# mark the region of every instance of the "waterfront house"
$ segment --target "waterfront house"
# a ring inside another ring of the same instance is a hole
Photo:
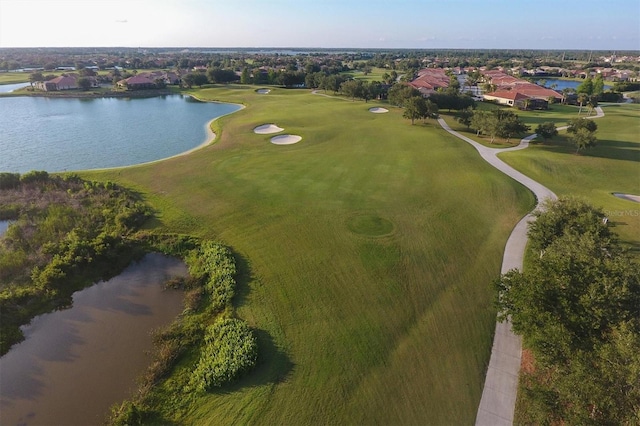
[[[155,81],[145,76],[141,75],[137,75],[118,81],[117,84],[120,87],[125,88],[128,90],[132,90],[153,89],[157,87]]]
[[[77,89],[78,88],[76,76],[63,75],[47,81],[39,82],[35,82],[35,87],[40,90],[47,91],[57,91]]]

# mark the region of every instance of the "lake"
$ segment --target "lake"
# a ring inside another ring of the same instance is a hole
[[[558,86],[554,90],[561,92],[564,88],[576,89],[583,81],[566,80],[554,79],[546,79],[545,87],[551,88],[551,85],[555,84]],[[604,84],[604,90],[609,90],[612,86]]]
[[[21,88],[26,87],[30,85],[30,83],[16,83],[14,84],[4,84],[0,85],[0,93],[8,93]]]
[[[238,110],[240,105],[197,101],[193,97],[178,95],[169,95],[149,98],[77,98],[15,97],[0,98],[0,171],[24,173],[33,170],[44,170],[54,172],[128,166],[163,159],[186,152],[203,144],[208,138],[208,124],[211,120]]]
[[[119,276],[73,294],[73,308],[38,316],[22,329],[26,340],[13,346],[0,360],[0,416],[2,425],[78,425],[103,424],[110,406],[127,398],[136,388],[136,378],[145,371],[151,359],[147,352],[152,349],[151,330],[170,324],[183,309],[183,295],[181,291],[163,289],[162,283],[170,276],[184,276],[188,273],[183,261],[158,254],[148,254],[140,262],[132,264]]]

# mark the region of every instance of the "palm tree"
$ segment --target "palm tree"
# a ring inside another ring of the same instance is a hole
[[[580,105],[579,114],[580,116],[584,103],[585,103],[589,100],[589,96],[585,93],[580,93],[578,96],[578,101]]]
[[[593,96],[589,96],[587,103],[587,104],[589,108],[589,114],[590,116],[593,111],[598,105],[597,96],[595,95],[591,95]]]

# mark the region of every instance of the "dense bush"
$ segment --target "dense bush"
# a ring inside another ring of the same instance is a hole
[[[67,303],[72,293],[97,279],[109,276],[128,264],[135,248],[131,237],[152,212],[135,194],[115,184],[85,181],[76,175],[53,176],[45,172],[34,171],[23,175],[0,173],[0,217],[14,221],[0,240],[0,353],[6,352],[20,337],[19,327],[35,315],[54,309]]]
[[[238,319],[226,318],[217,321],[207,328],[205,336],[205,345],[201,353],[200,359],[192,375],[191,386],[195,389],[201,391],[207,391],[233,381],[255,365],[257,357],[257,346],[255,337],[244,321]]]
[[[192,252],[187,259],[190,274],[195,277],[203,277],[204,287],[205,292],[210,298],[210,305],[212,310],[217,311],[221,310],[231,304],[235,289],[235,283],[234,276],[236,273],[236,268],[234,260],[228,248],[214,242],[208,241],[202,243],[200,247]]]

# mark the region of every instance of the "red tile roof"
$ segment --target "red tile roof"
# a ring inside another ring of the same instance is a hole
[[[498,98],[513,100],[514,101],[527,99],[530,97],[525,94],[515,90],[499,90],[491,93],[486,93],[485,96],[497,97]]]

